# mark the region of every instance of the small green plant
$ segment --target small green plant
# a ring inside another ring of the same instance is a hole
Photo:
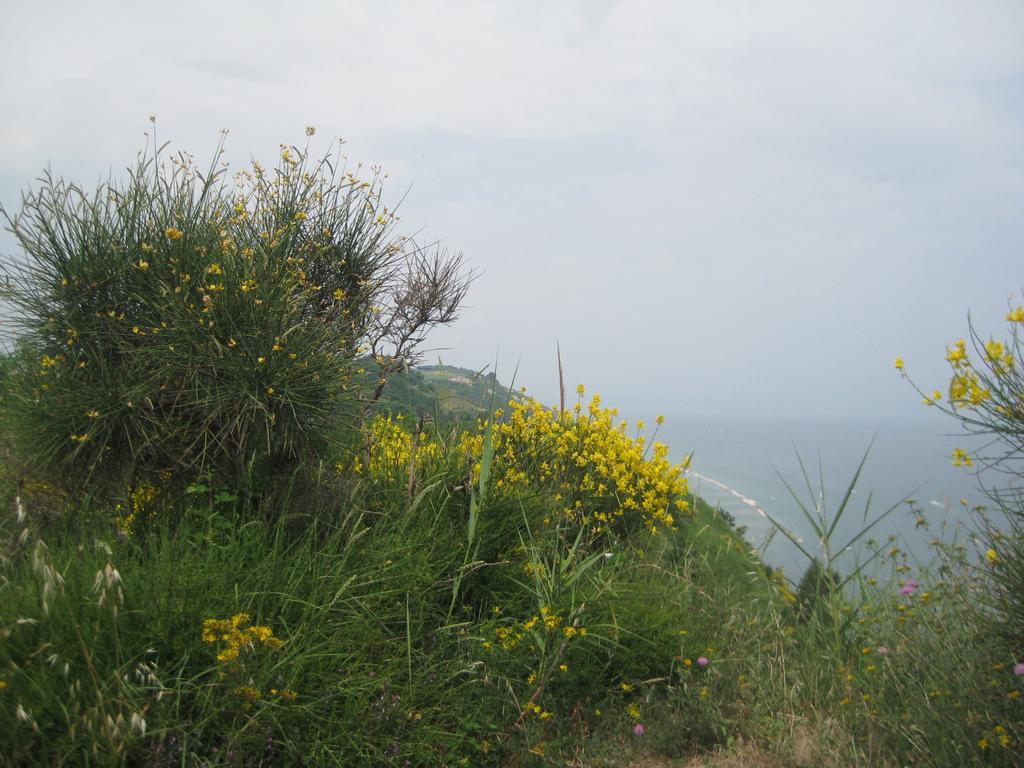
[[[856,549],[862,540],[868,545],[868,535],[906,501],[906,497],[873,516],[871,512],[872,495],[868,494],[858,529],[840,545],[834,541],[839,525],[845,516],[871,449],[869,443],[834,513],[830,511],[824,493],[823,471],[819,460],[819,487],[815,489],[799,452],[797,458],[808,494],[806,502],[783,476],[779,476],[803,517],[810,527],[820,549],[816,551],[769,513],[764,513],[776,530],[782,533],[807,560],[808,566],[796,587],[795,604],[799,615],[806,620],[813,618],[813,626],[827,628],[837,654],[841,654],[850,620],[848,586],[858,583],[866,569],[880,557],[884,550],[884,546],[876,545],[864,556]],[[845,576],[840,572],[847,567]],[[852,556],[852,565],[847,565]]]

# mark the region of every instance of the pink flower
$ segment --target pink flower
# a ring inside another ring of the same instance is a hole
[[[633,733],[638,737],[644,736],[646,730],[644,724],[636,723],[633,728]]]
[[[877,649],[877,653],[880,655],[888,655],[890,651],[887,646],[879,646]]]
[[[919,584],[916,580],[911,578],[906,581],[900,591],[900,595],[909,595],[914,593],[919,586]]]
[[[700,656],[696,661],[697,664],[702,667],[707,667],[710,663],[708,659],[704,656]]]
[[[1014,668],[1014,674],[1018,676],[1024,676],[1024,662],[1016,664]]]

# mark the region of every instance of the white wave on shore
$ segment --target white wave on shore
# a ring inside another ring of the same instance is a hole
[[[775,525],[766,513],[754,499],[748,497],[736,490],[719,481],[694,471],[691,469],[688,474],[697,478],[701,481],[713,485],[737,499],[754,513],[758,514],[766,521],[769,526],[774,527]],[[798,541],[802,542],[802,538],[793,534]]]

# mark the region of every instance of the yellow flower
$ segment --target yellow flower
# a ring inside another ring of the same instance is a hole
[[[181,231],[173,227],[169,227],[164,230],[165,235],[172,241],[176,241],[181,239],[183,235]]]
[[[947,346],[947,354],[946,359],[954,368],[959,369],[967,367],[970,365],[967,354],[965,339],[958,339],[951,350]]]
[[[970,456],[962,449],[956,448],[953,453],[953,467],[972,466],[973,462]]]
[[[904,360],[900,357],[896,357],[894,365],[895,369],[901,372],[905,370]]]
[[[1005,319],[1009,322],[1024,323],[1024,307],[1018,305],[1014,310],[1007,314]]]
[[[258,700],[262,695],[261,691],[250,686],[240,686],[234,689],[234,693],[250,701]]]
[[[985,353],[990,362],[998,362],[1005,356],[1005,349],[1003,344],[991,338],[985,345]]]
[[[989,548],[986,552],[986,558],[989,563],[993,564],[998,561],[998,555],[995,549]]]

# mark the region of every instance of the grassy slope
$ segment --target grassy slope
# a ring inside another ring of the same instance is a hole
[[[29,508],[23,521],[12,514],[16,478],[5,478],[0,541],[0,763],[219,765],[324,763],[350,765],[758,765],[1013,764],[1012,751],[999,743],[1021,727],[1010,668],[1013,660],[972,613],[971,573],[918,574],[931,597],[899,596],[891,584],[879,584],[862,606],[845,605],[802,622],[756,556],[723,516],[698,498],[676,532],[634,533],[586,572],[540,524],[548,508],[544,498],[492,498],[479,517],[476,549],[466,541],[469,506],[458,450],[453,443],[425,464],[414,496],[408,497],[403,466],[391,477],[319,476],[316,494],[275,500],[275,508],[249,508],[217,489],[157,498],[131,538],[117,535],[109,506],[70,503],[39,484],[24,489]],[[217,661],[224,642],[205,643],[202,622],[244,612],[285,642],[277,652],[256,642],[234,663]],[[530,636],[510,651],[485,649],[506,628],[519,627],[545,603],[566,617],[579,606],[589,636],[558,646],[559,633]],[[413,373],[402,396],[410,406],[437,407],[445,378],[461,371]],[[566,570],[538,587],[525,569],[535,555]],[[532,695],[549,718],[519,717]],[[478,414],[485,388],[467,399]],[[132,725],[134,716],[146,718],[146,734]],[[549,669],[539,685],[529,675]]]

